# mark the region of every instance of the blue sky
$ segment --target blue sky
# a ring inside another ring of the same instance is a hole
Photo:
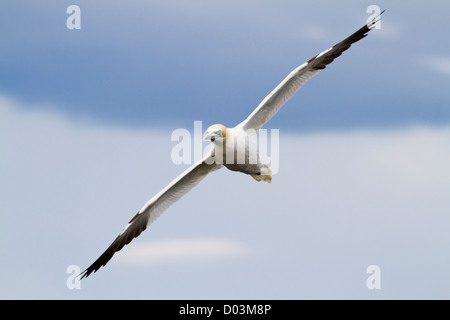
[[[0,250],[3,259],[0,298],[78,299],[115,298],[187,299],[412,298],[449,298],[449,253],[450,130],[450,46],[445,37],[450,31],[448,2],[326,1],[130,1],[5,1],[0,4],[0,124],[2,217]],[[82,282],[80,290],[68,290],[66,267],[73,264],[85,268],[104,250],[143,204],[186,167],[171,163],[171,133],[178,127],[193,129],[193,120],[202,120],[205,126],[219,122],[232,127],[249,115],[261,100],[294,68],[359,29],[367,20],[366,8],[373,3],[385,10],[380,30],[374,30],[306,84],[265,127],[280,129],[280,168],[271,185],[258,183],[243,175],[222,170],[213,174],[167,211],[137,239],[114,257],[108,266]],[[368,291],[366,267],[373,264],[381,266],[382,289]],[[66,29],[67,7],[73,3],[81,7],[81,30]]]
[[[267,1],[216,1],[212,2],[198,1],[152,1],[143,3],[139,1],[78,1],[82,14],[82,29],[73,31],[66,28],[68,1],[17,1],[2,3],[2,37],[0,63],[0,88],[4,93],[32,104],[49,103],[71,116],[89,117],[95,121],[135,127],[191,123],[193,118],[213,123],[222,121],[231,126],[244,117],[295,67],[347,36],[366,21],[369,1],[345,1],[334,4],[328,1],[285,1],[281,7]],[[273,125],[297,131],[396,126],[421,123],[442,125],[450,120],[448,87],[448,72],[438,72],[439,62],[448,64],[448,43],[441,38],[450,28],[446,24],[446,1],[439,1],[424,5],[425,1],[414,1],[407,4],[379,2],[379,7],[388,9],[383,18],[383,30],[377,31],[347,52],[318,79],[312,80],[294,100],[301,108],[288,107],[274,120]],[[337,109],[333,98],[346,100]]]

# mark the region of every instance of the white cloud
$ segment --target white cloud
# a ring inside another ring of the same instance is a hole
[[[319,298],[370,298],[373,292],[365,289],[367,265],[375,264],[381,267],[383,288],[377,297],[392,298],[448,298],[449,233],[450,137],[450,127],[418,127],[393,130],[318,133],[295,135],[280,130],[280,167],[271,184],[258,183],[242,174],[222,170],[212,174],[168,210],[137,239],[125,247],[103,268],[89,278],[78,293],[64,287],[67,265],[78,264],[82,270],[101,254],[144,203],[184,169],[170,162],[172,131],[136,130],[101,126],[68,119],[52,112],[22,107],[17,103],[0,96],[0,128],[2,215],[0,250],[5,263],[0,266],[0,272],[10,275],[0,281],[0,297],[9,298],[14,293],[15,297],[86,298],[209,298],[213,299],[248,298],[274,299]],[[137,266],[167,265],[150,275],[146,269]],[[133,272],[125,272],[124,268],[133,268]]]
[[[450,75],[450,56],[442,56],[435,55],[427,57],[424,61],[423,59],[425,65],[435,71],[442,74],[449,75]]]
[[[390,20],[386,16],[381,18],[380,25],[380,29],[378,30],[373,30],[371,36],[377,37],[381,37],[387,39],[393,40],[397,39],[404,34],[403,26],[400,22],[388,21]]]
[[[118,261],[128,264],[142,266],[162,264],[196,263],[203,262],[210,262],[225,259],[240,257],[244,256],[249,253],[249,248],[244,244],[238,241],[231,239],[207,238],[176,238],[159,241],[142,243],[137,243],[130,247],[122,254],[118,254]]]

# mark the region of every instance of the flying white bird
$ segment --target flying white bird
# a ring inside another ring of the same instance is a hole
[[[366,36],[379,20],[378,16],[344,40],[325,51],[317,55],[292,71],[258,106],[245,120],[233,128],[228,128],[218,123],[208,128],[205,134],[205,140],[209,140],[213,143],[214,147],[208,155],[185,171],[145,204],[142,208],[130,221],[123,230],[106,250],[94,263],[81,273],[81,279],[88,276],[107,264],[114,254],[138,236],[165,210],[172,204],[178,200],[203,179],[207,174],[224,166],[233,171],[238,171],[249,175],[258,181],[264,181],[271,182],[271,172],[268,166],[261,163],[258,155],[251,160],[251,149],[248,142],[266,122],[270,120],[304,83],[323,69],[352,45]],[[238,152],[235,141],[240,139],[247,142],[243,154]]]

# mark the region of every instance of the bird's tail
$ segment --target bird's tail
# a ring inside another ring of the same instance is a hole
[[[264,163],[264,167],[260,174],[251,174],[251,175],[255,180],[259,182],[261,181],[265,181],[269,183],[271,183],[272,179],[271,175],[272,173],[269,167],[265,164]]]

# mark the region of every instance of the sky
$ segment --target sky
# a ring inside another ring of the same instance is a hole
[[[0,288],[1,299],[449,299],[450,193],[450,46],[443,35],[450,33],[449,1],[410,1],[406,2],[370,1],[173,1],[18,1],[0,2],[0,183],[2,215],[0,251],[2,258]],[[174,164],[170,155],[176,143],[170,137],[180,127],[194,133],[194,121],[202,121],[203,129],[216,122],[232,127],[247,117],[262,99],[293,69],[354,32],[366,23],[370,4],[385,9],[379,29],[375,29],[302,87],[264,128],[279,130],[279,167],[270,184],[256,182],[250,177],[223,169],[213,173],[170,208],[98,272],[79,282],[72,275],[87,268],[107,247],[142,206],[188,166]],[[67,29],[68,7],[76,3],[81,9],[81,29]],[[369,289],[368,281],[376,275],[366,272],[370,266],[379,266],[379,288]]]

